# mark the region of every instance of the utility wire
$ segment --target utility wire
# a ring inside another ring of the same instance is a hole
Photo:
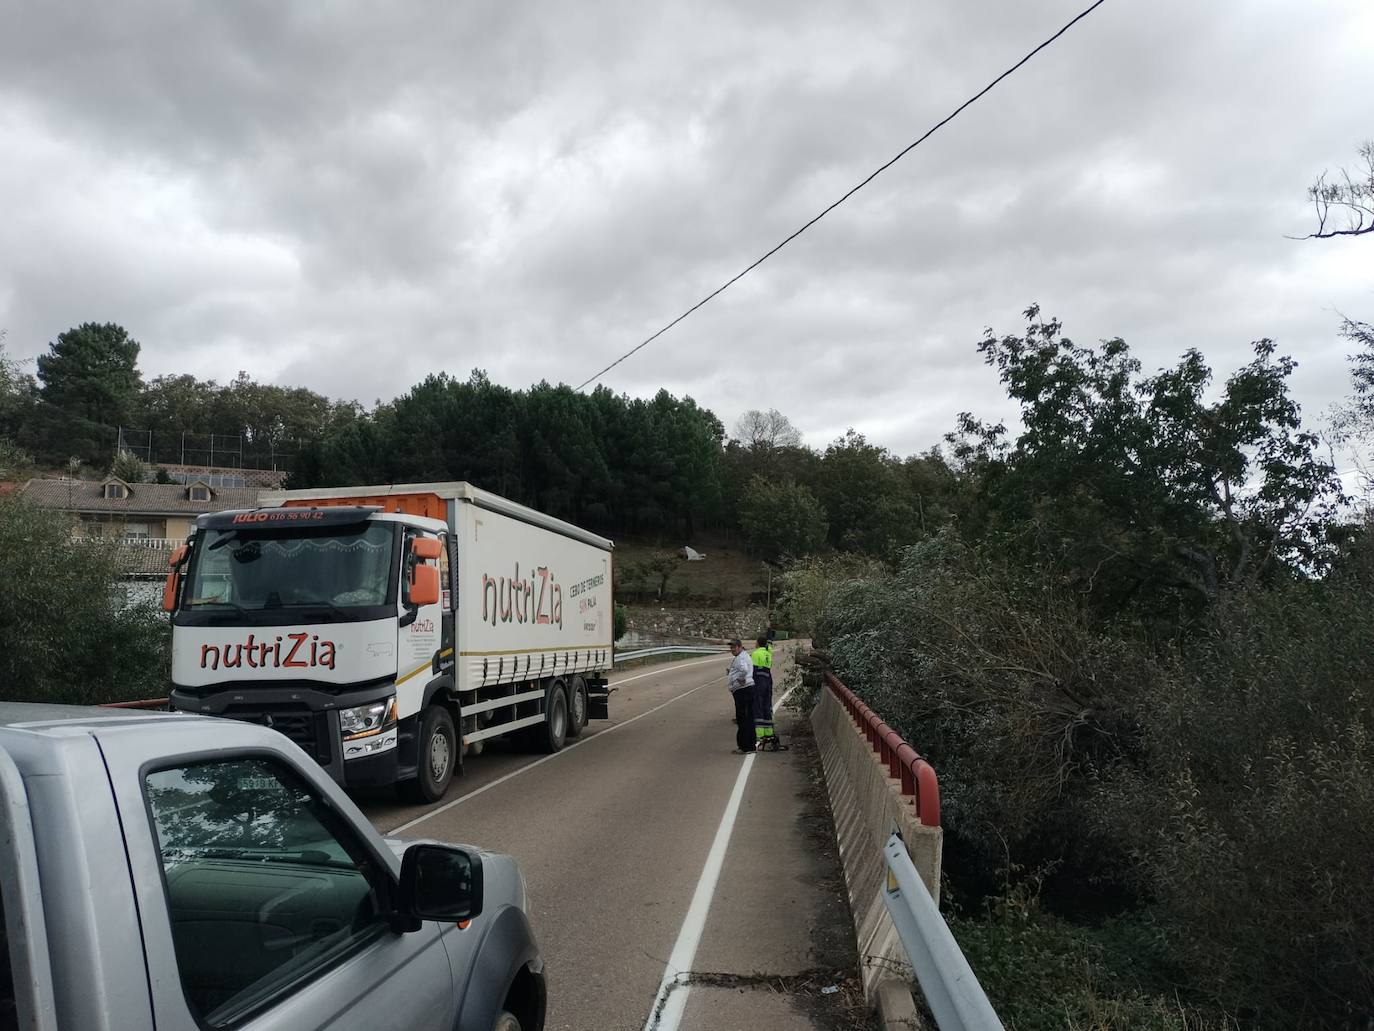
[[[751,272],[809,229],[950,122],[1063,35],[1106,1],[1097,0],[1072,19],[939,122],[831,204],[744,269],[639,344],[580,384],[576,389],[581,390],[658,338]]]

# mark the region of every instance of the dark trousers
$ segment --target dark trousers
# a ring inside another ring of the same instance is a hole
[[[747,687],[731,692],[735,707],[736,743],[740,751],[749,752],[753,751],[755,746],[755,736],[753,712],[753,701],[751,689]]]

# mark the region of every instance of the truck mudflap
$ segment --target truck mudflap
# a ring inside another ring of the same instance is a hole
[[[604,682],[596,682],[588,681],[587,713],[589,719],[609,719],[609,703],[610,695],[617,689],[608,685]]]
[[[490,1031],[514,987],[519,998],[514,1001],[523,1031],[543,1031],[546,1007],[546,988],[543,966],[526,914],[511,905],[494,913],[468,971],[455,971],[455,981],[468,985],[460,1006],[456,1031]]]

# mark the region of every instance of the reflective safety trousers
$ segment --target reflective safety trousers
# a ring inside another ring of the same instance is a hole
[[[773,715],[771,668],[755,665],[753,669],[754,684],[753,689],[753,703],[755,734],[757,740],[775,735]]]

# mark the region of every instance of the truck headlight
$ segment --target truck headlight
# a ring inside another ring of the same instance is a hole
[[[394,726],[397,722],[397,713],[395,695],[386,699],[356,707],[339,710],[341,737],[345,741],[374,736]]]

